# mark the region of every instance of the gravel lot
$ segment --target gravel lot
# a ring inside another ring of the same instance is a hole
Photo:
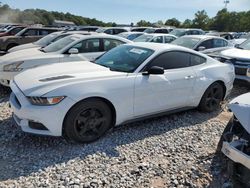
[[[24,133],[17,127],[13,125],[11,118],[11,111],[8,105],[8,99],[9,91],[0,87],[0,187],[115,187],[220,187],[222,182],[226,179],[223,169],[223,164],[219,154],[215,154],[216,147],[221,134],[225,126],[231,115],[226,109],[226,102],[223,106],[223,110],[213,113],[201,113],[196,110],[189,111],[173,115],[152,119],[118,127],[108,133],[105,137],[94,143],[84,145],[67,143],[64,139],[59,138],[35,136]],[[241,86],[237,84],[227,101],[250,90],[248,86]]]

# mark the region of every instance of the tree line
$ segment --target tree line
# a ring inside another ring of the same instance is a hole
[[[151,23],[147,21],[143,20],[140,21],[136,24],[139,26],[147,26],[160,25],[173,26],[179,28],[200,28],[204,30],[211,30],[222,31],[229,32],[227,31],[240,32],[246,32],[250,31],[250,11],[234,12],[230,12],[226,9],[221,9],[223,10],[218,11],[215,17],[210,18],[207,14],[205,10],[200,11],[196,12],[193,20],[187,19],[183,22],[180,22],[177,18],[173,18],[166,20],[164,24],[161,20],[156,23]]]
[[[168,19],[164,22],[160,20],[156,23],[152,23],[144,20],[139,21],[136,25],[139,26],[156,26],[154,25],[163,26],[174,26],[180,28],[200,28],[204,30],[230,31],[236,31],[234,32],[245,31],[250,31],[250,11],[234,12],[230,12],[226,9],[221,9],[223,10],[218,11],[215,17],[210,18],[204,9],[195,13],[193,20],[187,19],[183,22],[182,22],[175,18]],[[71,21],[78,25],[83,25],[106,26],[116,26],[117,24],[113,22],[106,23],[97,19],[78,16],[72,14],[53,11],[48,11],[40,9],[27,9],[22,11],[18,9],[11,8],[6,4],[2,4],[0,1],[0,22],[10,22],[17,23],[34,24],[53,25],[54,20],[58,20]],[[132,22],[131,25],[135,25]]]

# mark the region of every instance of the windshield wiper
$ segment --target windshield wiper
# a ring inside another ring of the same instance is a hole
[[[112,71],[122,72],[126,72],[126,71],[119,69],[110,67],[109,70]]]

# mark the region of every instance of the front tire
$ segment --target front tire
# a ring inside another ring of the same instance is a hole
[[[210,85],[203,95],[198,108],[202,111],[207,112],[211,112],[216,110],[220,107],[220,103],[221,103],[224,97],[224,94],[223,87],[220,83],[216,82],[211,85]]]
[[[106,103],[99,99],[89,99],[84,101],[83,101],[74,106],[68,113],[64,122],[64,135],[71,140],[82,143],[88,142],[92,142],[98,139],[106,133],[112,126],[112,112],[110,108]]]

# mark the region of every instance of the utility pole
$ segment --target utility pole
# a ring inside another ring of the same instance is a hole
[[[226,9],[227,9],[227,5],[231,2],[228,0],[224,0],[225,8]]]

